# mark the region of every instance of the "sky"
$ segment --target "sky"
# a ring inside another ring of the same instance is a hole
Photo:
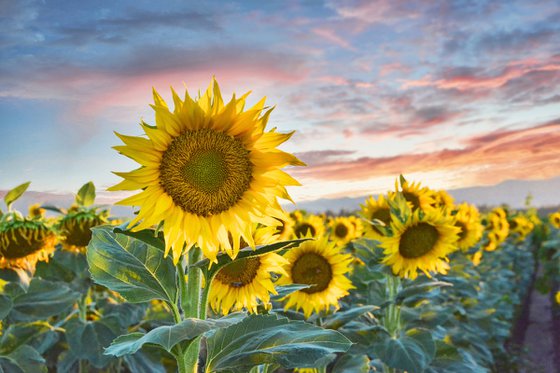
[[[352,197],[383,192],[391,188],[398,173],[432,187],[450,189],[497,184],[506,180],[545,180],[560,176],[560,6],[558,1],[406,1],[390,0],[368,1],[152,1],[56,1],[0,0],[0,184],[2,191],[29,180],[33,191],[62,193],[74,191],[92,179],[106,202],[123,196],[103,190],[121,180],[110,171],[130,171],[137,165],[110,148],[121,143],[112,131],[132,135],[141,135],[140,119],[154,124],[154,113],[150,107],[152,86],[171,104],[170,87],[193,92],[206,89],[213,75],[219,82],[225,97],[250,91],[249,104],[266,95],[268,105],[275,106],[268,127],[297,132],[281,149],[295,153],[309,165],[287,170],[304,185],[289,189],[296,202],[325,198]]]

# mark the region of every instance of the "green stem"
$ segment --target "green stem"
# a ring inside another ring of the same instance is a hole
[[[387,308],[385,312],[385,316],[383,322],[385,327],[393,338],[398,338],[400,332],[401,326],[401,321],[400,317],[401,311],[400,306],[395,303],[399,288],[401,282],[399,277],[393,276],[388,276],[386,285],[389,298],[393,301]],[[390,367],[383,363],[383,371],[386,373],[392,373],[396,372],[396,369]]]

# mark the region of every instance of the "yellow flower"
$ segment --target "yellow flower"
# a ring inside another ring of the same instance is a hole
[[[321,237],[325,231],[325,227],[323,219],[321,217],[314,215],[309,215],[296,222],[293,229],[295,238],[310,237]]]
[[[507,220],[507,214],[503,208],[496,208],[489,212],[486,219],[487,223],[486,229],[487,233],[487,245],[483,248],[487,251],[493,251],[497,249],[501,243],[505,241],[509,233],[509,224]]]
[[[270,293],[277,294],[273,284],[271,272],[285,275],[286,273],[283,267],[287,265],[287,261],[281,256],[275,253],[268,253],[263,255],[237,259],[220,270],[212,281],[209,297],[209,304],[215,312],[221,312],[225,315],[232,311],[247,309],[249,312],[256,313],[259,301],[267,305],[270,301]]]
[[[532,231],[534,227],[534,223],[527,217],[523,215],[517,215],[509,220],[509,229],[511,233],[518,235],[518,241],[523,241]]]
[[[354,236],[355,238],[360,237],[363,235],[364,229],[364,225],[362,219],[359,218],[353,215],[352,215],[348,217],[348,218],[353,225],[354,227]]]
[[[13,218],[4,220],[0,225],[0,268],[21,268],[33,270],[37,261],[48,261],[49,256],[55,251],[56,236],[53,230],[41,220],[34,219],[32,220],[23,218],[13,215]]]
[[[480,263],[483,255],[483,251],[481,250],[479,250],[473,255],[472,262],[474,266],[478,266]]]
[[[550,214],[549,219],[550,224],[555,227],[555,228],[560,229],[560,211]]]
[[[229,103],[224,104],[217,82],[213,80],[208,90],[195,101],[186,93],[183,101],[173,90],[174,111],[170,111],[160,95],[154,91],[156,127],[140,123],[148,138],[128,136],[117,134],[125,144],[114,149],[140,163],[141,167],[130,172],[117,172],[124,180],[109,190],[142,190],[137,194],[123,200],[118,204],[140,207],[137,217],[128,225],[136,231],[163,222],[166,255],[171,249],[175,263],[180,259],[184,244],[187,251],[194,245],[198,245],[206,257],[215,262],[218,251],[223,250],[235,259],[241,237],[251,246],[255,246],[252,237],[253,223],[260,223],[266,226],[277,226],[276,218],[284,220],[288,217],[278,203],[277,197],[290,199],[285,186],[300,184],[280,169],[287,165],[305,165],[294,156],[275,148],[290,138],[293,133],[264,132],[272,108],[264,111],[264,98],[249,110],[244,111],[247,94],[239,98],[233,97]],[[234,245],[230,245],[230,234]]]
[[[417,269],[421,270],[430,278],[430,272],[446,273],[450,266],[446,262],[448,254],[455,250],[460,229],[454,226],[452,220],[440,210],[433,209],[425,212],[418,210],[409,215],[407,221],[402,222],[394,216],[391,226],[392,237],[381,237],[381,246],[384,250],[385,257],[382,262],[391,266],[394,274],[404,278],[416,279],[417,275]]]
[[[303,242],[300,246],[289,250],[284,256],[289,262],[286,268],[287,274],[281,276],[278,282],[279,285],[296,284],[314,285],[312,287],[300,290],[289,295],[285,299],[285,309],[293,308],[297,310],[302,309],[306,319],[314,312],[328,311],[331,305],[338,309],[338,300],[348,294],[348,290],[354,287],[345,274],[350,271],[350,264],[353,259],[351,255],[343,253],[341,248],[330,242],[325,236],[316,240]]]
[[[45,214],[46,210],[40,206],[42,205],[40,204],[33,204],[28,207],[29,212],[29,217],[34,218],[41,218],[45,216]]]
[[[447,191],[443,190],[440,190],[436,191],[431,191],[432,197],[434,201],[432,205],[433,207],[438,208],[444,208],[449,210],[450,211],[454,209],[454,199]]]
[[[421,183],[411,183],[401,178],[401,191],[405,199],[410,207],[412,211],[414,211],[419,208],[426,211],[432,209],[436,202],[432,196],[432,192],[429,188],[425,187],[421,187]],[[400,191],[399,190],[399,184],[398,179],[395,183],[396,192]],[[396,193],[392,192],[389,192],[389,199]]]
[[[344,217],[339,217],[332,219],[329,225],[330,231],[331,229],[330,239],[341,246],[345,244],[355,237],[355,229],[353,224],[348,218]]]
[[[97,214],[92,208],[91,210],[77,210],[68,212],[60,221],[57,226],[62,236],[62,245],[65,250],[76,252],[83,252],[91,239],[92,235],[91,228],[105,223],[106,219],[101,214]]]
[[[388,228],[391,222],[391,218],[390,209],[386,199],[383,195],[379,195],[377,200],[371,197],[365,201],[365,205],[361,205],[361,215],[368,221],[378,220],[384,223],[386,228]],[[382,231],[378,226],[365,222],[365,236],[377,240],[384,236]]]
[[[480,221],[479,213],[476,207],[467,203],[462,203],[457,208],[457,213],[454,217],[455,222],[454,225],[460,229],[457,245],[461,250],[465,251],[474,246],[482,237],[483,231],[483,227]]]
[[[280,221],[281,225],[278,226],[276,232],[278,236],[278,240],[281,241],[285,241],[291,239],[294,233],[294,223],[291,217],[287,217],[285,220],[279,219],[278,220]]]
[[[556,296],[555,294],[555,299],[556,303],[560,305],[560,291],[557,291]]]

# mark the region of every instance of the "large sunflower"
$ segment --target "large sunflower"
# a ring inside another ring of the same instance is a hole
[[[344,275],[350,271],[350,264],[353,259],[351,255],[343,253],[341,248],[330,242],[326,236],[313,241],[306,241],[296,248],[290,250],[283,256],[290,262],[286,268],[287,273],[278,280],[278,285],[297,284],[305,284],[314,286],[294,292],[285,298],[285,308],[302,309],[307,319],[313,312],[328,311],[331,305],[338,309],[338,299],[347,295],[349,289],[353,288],[351,281]]]
[[[344,245],[345,244],[355,237],[355,226],[348,217],[338,217],[333,219],[329,224],[330,232],[330,239],[340,245]]]
[[[41,220],[36,218],[30,219],[21,217],[15,214],[0,222],[0,268],[21,268],[33,270],[37,261],[46,261],[55,250],[56,236],[51,227]]]
[[[295,238],[309,237],[321,237],[325,231],[325,227],[324,220],[320,216],[314,215],[309,215],[307,216],[300,219],[302,220],[297,220],[293,228]]]
[[[174,111],[170,111],[160,95],[154,91],[156,127],[140,123],[148,138],[128,136],[117,134],[125,144],[114,148],[142,165],[132,172],[117,172],[124,180],[109,190],[143,190],[139,193],[118,203],[140,207],[137,217],[131,221],[130,226],[137,231],[163,221],[166,254],[172,249],[174,261],[178,261],[186,243],[186,251],[196,244],[210,260],[215,261],[219,250],[225,250],[233,259],[237,254],[230,243],[229,236],[236,242],[242,237],[253,248],[252,230],[254,222],[269,226],[278,224],[275,218],[286,219],[286,215],[278,203],[277,197],[289,199],[285,186],[300,184],[280,169],[289,165],[305,165],[294,156],[275,148],[291,137],[292,133],[282,134],[274,131],[264,132],[272,108],[264,111],[264,98],[249,110],[244,111],[246,95],[239,98],[233,97],[229,103],[224,104],[217,82],[213,80],[207,91],[195,101],[186,93],[183,101],[173,90]]]
[[[482,237],[483,231],[483,227],[480,221],[480,216],[477,208],[473,205],[467,203],[463,203],[457,206],[457,212],[454,218],[456,227],[460,228],[459,237],[457,245],[461,250],[466,251],[477,243]]]
[[[430,272],[446,273],[449,267],[446,261],[447,255],[456,249],[456,244],[460,229],[453,225],[453,221],[440,210],[433,209],[425,212],[417,210],[410,214],[405,222],[401,222],[397,217],[392,219],[391,228],[392,236],[382,237],[380,247],[384,248],[384,263],[391,266],[394,274],[404,278],[416,279],[418,268],[430,277]]]
[[[391,222],[391,218],[390,209],[385,196],[380,194],[377,200],[371,195],[365,202],[365,205],[361,205],[361,215],[368,221],[378,220],[384,223],[386,228],[388,228]],[[365,236],[377,240],[384,236],[383,230],[378,226],[367,222],[365,224]]]

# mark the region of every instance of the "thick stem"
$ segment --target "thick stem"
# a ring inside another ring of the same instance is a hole
[[[389,297],[393,302],[387,308],[385,312],[384,325],[385,327],[393,338],[398,338],[400,331],[401,327],[400,312],[401,314],[400,306],[395,303],[396,297],[398,293],[399,287],[401,282],[399,277],[393,276],[387,276],[387,290]],[[383,371],[386,373],[393,373],[397,370],[388,366],[384,362],[383,367]]]

